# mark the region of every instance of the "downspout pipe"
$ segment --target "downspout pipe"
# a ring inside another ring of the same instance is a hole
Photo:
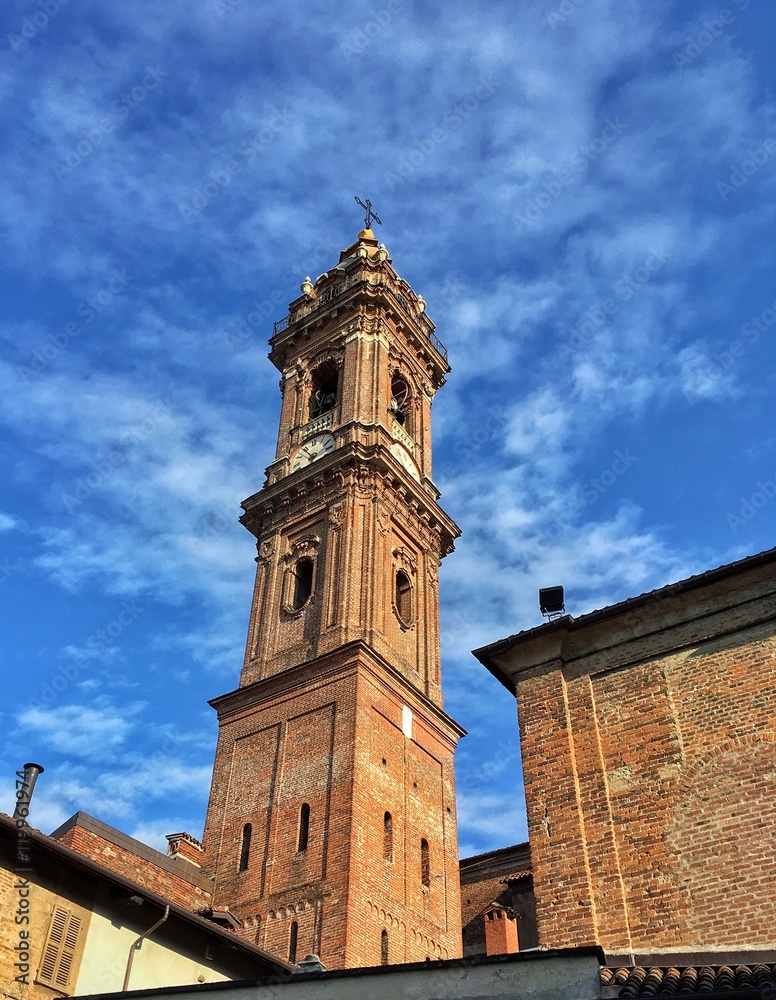
[[[135,951],[139,949],[143,941],[147,938],[163,924],[169,916],[170,906],[166,905],[164,915],[137,939],[130,947],[124,980],[122,988],[122,992],[126,992],[128,989]]]

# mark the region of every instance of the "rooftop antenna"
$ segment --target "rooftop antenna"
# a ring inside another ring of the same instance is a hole
[[[372,220],[382,225],[380,218],[372,211],[372,207],[370,199],[367,198],[365,203],[357,196],[355,196],[355,201],[365,210],[366,214],[364,220],[364,228],[368,230],[371,229],[371,224]]]
[[[562,617],[565,612],[564,599],[564,588],[561,586],[540,589],[538,593],[540,610],[542,614],[547,617],[549,621]]]

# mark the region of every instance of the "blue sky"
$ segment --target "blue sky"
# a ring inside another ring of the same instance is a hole
[[[44,763],[32,821],[47,832],[79,808],[157,846],[180,828],[201,836],[217,727],[207,700],[237,686],[254,570],[252,537],[237,523],[240,501],[257,490],[273,454],[279,406],[278,374],[266,358],[268,336],[305,276],[323,273],[362,226],[354,195],[372,198],[396,269],[425,299],[454,369],[434,405],[435,480],[463,534],[441,575],[446,708],[469,732],[458,753],[460,842],[464,855],[526,839],[514,700],[470,655],[470,649],[539,623],[537,587],[564,584],[567,610],[576,615],[773,546],[776,484],[774,413],[776,118],[774,105],[776,10],[770,0],[732,0],[725,6],[682,0],[573,0],[470,5],[394,0],[270,6],[234,0],[98,3],[93,0],[6,0],[0,39],[3,170],[0,239],[4,307],[0,339],[0,584],[5,698],[0,727],[6,788],[0,807],[12,810],[14,769],[29,758]]]

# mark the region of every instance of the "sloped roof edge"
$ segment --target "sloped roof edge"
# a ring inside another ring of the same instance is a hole
[[[80,869],[142,897],[162,908],[170,906],[170,913],[201,930],[206,931],[224,943],[264,962],[279,973],[291,972],[293,966],[225,929],[159,894],[114,872],[97,862],[65,846],[37,829],[27,826],[25,830],[25,837],[33,844],[57,858],[61,862]],[[0,827],[16,835],[17,829],[16,822],[6,814],[0,812]]]
[[[563,630],[573,631],[585,628],[598,622],[624,614],[649,603],[668,597],[675,597],[699,587],[719,581],[757,566],[776,562],[776,547],[715,568],[614,604],[597,609],[575,618],[570,615],[565,615],[495,641],[472,651],[473,655],[514,694],[515,689],[491,658],[529,639]]]

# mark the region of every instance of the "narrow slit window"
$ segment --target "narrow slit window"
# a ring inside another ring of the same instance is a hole
[[[306,802],[301,806],[299,818],[298,843],[297,849],[299,853],[307,850],[309,839],[310,807]]]
[[[298,922],[292,920],[289,931],[289,942],[288,959],[291,964],[296,964],[297,954],[298,930]]]
[[[241,842],[239,865],[238,871],[241,872],[247,870],[249,862],[252,831],[252,824],[246,823],[243,828]]]
[[[395,583],[395,605],[397,613],[402,622],[406,624],[410,624],[412,620],[412,587],[408,576],[403,570],[399,570],[396,574]]]
[[[298,560],[293,571],[294,578],[293,585],[294,586],[292,606],[294,610],[300,610],[306,603],[309,599],[312,593],[313,577],[313,563],[312,559],[305,557]]]
[[[424,837],[421,841],[421,881],[424,886],[429,887],[430,885],[430,864],[429,845],[427,840]]]
[[[381,933],[381,965],[385,965],[389,964],[389,947],[388,932],[384,929]]]
[[[385,861],[393,862],[393,823],[391,813],[386,811],[384,815],[383,840],[383,855]]]

